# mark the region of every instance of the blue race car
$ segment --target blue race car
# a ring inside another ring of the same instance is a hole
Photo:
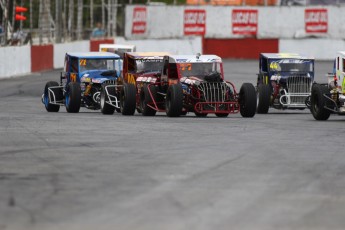
[[[257,79],[257,113],[267,114],[270,106],[276,109],[300,109],[302,110],[306,108],[310,105],[310,100],[311,88],[314,81],[314,58],[297,54],[285,53],[260,53],[259,73]]]
[[[42,97],[42,101],[45,107],[48,112],[58,112],[61,106],[65,106],[68,113],[78,113],[81,107],[83,107],[94,110],[102,109],[101,110],[103,114],[113,114],[115,110],[120,111],[120,102],[119,100],[121,92],[124,90],[124,86],[119,87],[117,82],[122,80],[120,76],[122,69],[120,57],[116,54],[105,52],[81,52],[79,53],[66,53],[65,60],[64,72],[61,73],[60,80],[60,85],[58,82],[52,81],[47,82]]]

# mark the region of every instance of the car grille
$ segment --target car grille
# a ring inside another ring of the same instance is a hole
[[[304,104],[305,102],[306,96],[310,94],[311,90],[312,83],[312,79],[310,77],[306,76],[302,76],[298,75],[300,76],[290,76],[287,80],[287,90],[290,95],[295,95],[290,98],[290,103],[295,104]]]
[[[105,80],[103,83],[103,84],[112,85],[116,85],[116,80]]]
[[[205,102],[225,102],[225,101],[227,98],[227,93],[229,90],[229,88],[226,83],[222,82],[203,82],[198,85],[198,89],[202,92],[201,96],[202,96],[201,100]]]

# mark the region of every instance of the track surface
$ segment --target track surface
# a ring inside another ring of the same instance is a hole
[[[344,153],[345,117],[333,116],[326,122],[315,121],[309,111],[280,111],[271,109],[268,115],[257,115],[251,119],[244,119],[239,114],[220,119],[213,116],[198,118],[193,115],[179,118],[168,118],[163,113],[155,117],[143,117],[137,114],[131,117],[118,115],[106,116],[84,109],[78,114],[67,114],[64,107],[59,113],[47,113],[39,100],[46,80],[58,80],[59,70],[0,81],[0,229],[37,229],[41,230],[60,229],[129,229],[151,230],[232,229],[311,229],[345,229],[345,158]],[[238,88],[244,82],[256,83],[258,61],[242,61],[226,60],[225,71]],[[325,82],[324,73],[331,70],[332,62],[318,62],[316,68],[316,80]]]

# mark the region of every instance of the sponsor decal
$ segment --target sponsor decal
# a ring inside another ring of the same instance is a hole
[[[232,12],[232,32],[233,34],[246,35],[255,35],[257,34],[258,16],[258,10],[254,9],[233,9]]]
[[[132,30],[132,34],[144,34],[146,33],[147,19],[147,12],[146,7],[135,7],[133,10],[133,19]]]
[[[206,30],[206,10],[200,9],[186,9],[184,12],[184,35],[204,35]]]
[[[305,29],[306,33],[327,33],[328,29],[328,14],[327,9],[322,9],[318,8],[320,9],[305,9]]]

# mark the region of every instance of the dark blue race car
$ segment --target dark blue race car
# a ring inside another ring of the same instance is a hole
[[[53,81],[47,82],[42,97],[42,101],[45,107],[48,112],[58,112],[61,106],[65,106],[68,113],[75,113],[79,112],[81,106],[89,109],[96,110],[101,109],[103,114],[113,114],[116,109],[120,111],[120,107],[119,96],[123,87],[119,88],[117,83],[121,80],[121,73],[122,69],[120,57],[116,54],[105,52],[83,52],[79,53],[66,53],[65,58],[64,72],[61,73],[60,79],[60,83]],[[111,92],[111,97],[105,92]]]
[[[268,113],[269,108],[272,107],[276,109],[305,109],[309,104],[312,85],[314,81],[314,58],[298,54],[284,53],[260,53],[259,73],[257,79],[257,113],[261,113],[263,114]]]

